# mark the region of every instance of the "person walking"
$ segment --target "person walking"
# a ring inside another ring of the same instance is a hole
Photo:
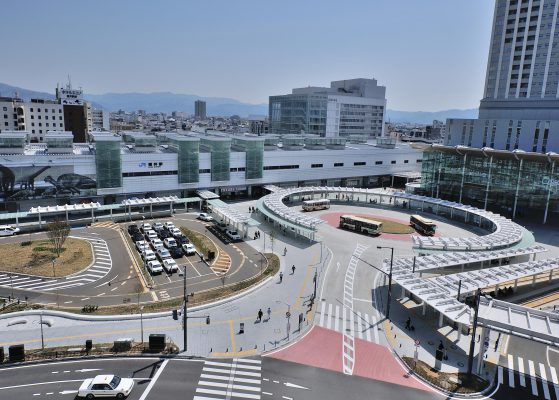
[[[296,267],[294,266],[296,265],[292,265],[292,269],[291,267],[292,271],[292,275],[294,275]]]
[[[271,317],[271,309],[269,306],[267,309],[267,320],[269,321]]]
[[[262,320],[263,315],[263,311],[260,309],[259,308],[258,315],[258,319],[260,323]]]
[[[285,246],[283,253],[284,257],[285,256],[287,252],[287,248]]]
[[[409,316],[406,322],[405,327],[406,330],[410,330],[411,328],[411,319]]]
[[[283,272],[280,272],[280,276],[279,274],[280,278],[280,283],[282,283],[283,277]]]

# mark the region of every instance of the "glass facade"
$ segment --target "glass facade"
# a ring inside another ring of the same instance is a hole
[[[559,157],[552,158],[545,155],[533,153],[519,153],[500,151],[492,151],[484,152],[478,149],[457,149],[449,147],[442,149],[425,151],[423,158],[421,192],[426,195],[456,201],[497,212],[510,217],[525,215],[533,215],[544,214],[549,219],[553,213],[559,212]]]
[[[227,138],[217,137],[206,137],[201,139],[201,144],[211,152],[211,181],[226,181],[230,180],[230,162],[231,140]]]
[[[328,96],[319,94],[293,94],[281,96],[270,96],[269,113],[271,117],[270,127],[273,134],[306,134],[325,135],[326,127]]]
[[[177,151],[178,163],[178,183],[181,184],[195,183],[199,181],[199,161],[200,141],[196,138],[175,136],[169,138],[169,142],[173,148]]]
[[[95,142],[96,150],[95,161],[96,167],[97,189],[118,188],[122,187],[121,156],[120,140],[114,140],[112,137],[111,140],[96,140]]]
[[[265,143],[264,139],[248,138],[234,138],[233,141],[234,145],[246,153],[245,170],[245,179],[262,179],[263,174],[264,143]]]

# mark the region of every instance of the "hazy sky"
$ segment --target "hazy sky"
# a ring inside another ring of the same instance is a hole
[[[269,95],[289,93],[293,87],[328,85],[330,81],[360,77],[373,77],[386,86],[389,109],[421,111],[477,107],[483,91],[494,2],[490,0],[285,0],[278,1],[252,0],[143,1],[139,0],[49,1],[16,0],[4,2],[0,36],[2,40],[2,56],[0,62],[0,82],[52,93],[57,82],[65,82],[69,73],[75,86],[82,86],[88,93],[169,91],[207,96],[232,97],[249,103],[267,103]]]

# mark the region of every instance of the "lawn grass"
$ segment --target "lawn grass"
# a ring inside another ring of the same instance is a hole
[[[180,229],[184,235],[186,235],[192,243],[200,253],[207,257],[209,251],[213,251],[217,258],[218,250],[215,244],[205,235],[201,233],[183,226],[180,226]]]
[[[91,264],[93,257],[91,246],[88,241],[72,238],[68,238],[64,244],[60,257],[57,257],[52,245],[49,240],[38,240],[29,242],[13,243],[0,245],[0,271],[18,273],[47,277],[53,277],[53,271],[52,260],[56,258],[55,265],[55,269],[56,277],[63,277],[78,272],[82,270]]]

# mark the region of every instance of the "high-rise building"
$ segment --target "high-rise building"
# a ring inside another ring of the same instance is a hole
[[[83,100],[83,89],[73,89],[69,82],[65,88],[56,87],[56,98],[59,104],[63,105],[64,115],[64,122],[66,130],[72,132],[74,136],[74,142],[86,142],[87,133],[92,131],[91,105]]]
[[[199,119],[206,119],[206,102],[201,100],[196,100],[195,103],[195,117]]]
[[[447,136],[444,144],[478,147],[488,147],[504,150],[521,150],[545,153],[551,151],[559,152],[559,48],[557,20],[559,9],[559,0],[496,0],[484,95],[479,107],[479,120],[450,119],[447,124]]]
[[[385,111],[386,106],[385,87],[378,85],[375,79],[361,79],[332,81],[330,87],[307,87],[292,90],[292,94],[275,96],[269,96],[269,107],[270,132],[274,134],[312,134],[327,137],[362,135],[377,137],[383,135]]]

